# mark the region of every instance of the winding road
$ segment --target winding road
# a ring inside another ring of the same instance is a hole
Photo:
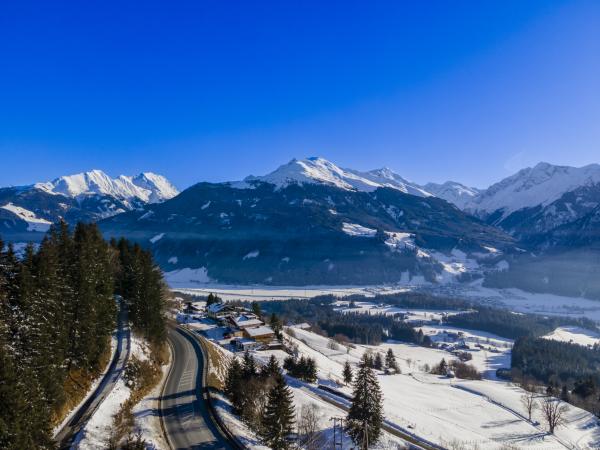
[[[196,450],[217,449],[233,450],[234,448],[216,425],[208,408],[204,384],[205,375],[204,371],[205,367],[204,357],[199,342],[190,332],[180,327],[169,329],[169,342],[171,346],[173,361],[164,385],[160,403],[161,417],[165,434],[171,449],[192,449]]]
[[[76,441],[77,436],[102,402],[112,390],[123,371],[127,362],[130,351],[130,332],[128,324],[128,312],[126,307],[120,302],[119,307],[117,334],[117,347],[114,356],[106,373],[95,390],[83,403],[72,417],[56,435],[55,440],[61,450],[66,450],[71,448]]]

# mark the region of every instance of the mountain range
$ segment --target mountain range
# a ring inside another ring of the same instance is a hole
[[[596,251],[600,242],[600,166],[595,164],[578,168],[543,163],[523,170],[483,190],[452,181],[419,185],[385,168],[368,171],[344,169],[321,157],[293,160],[264,176],[249,176],[241,181],[197,184],[180,193],[165,177],[149,173],[111,178],[98,170],[27,186],[0,189],[0,233],[10,240],[27,240],[42,233],[54,220],[97,221],[108,236],[125,235],[151,248],[165,271],[193,271],[197,279],[233,283],[312,284],[358,284],[392,282],[400,280],[425,281],[471,280],[482,276],[501,284],[516,270],[526,273],[532,266],[538,271],[559,253],[570,255]],[[542,290],[552,284],[552,277],[535,272]]]
[[[165,177],[147,172],[134,177],[122,175],[113,179],[99,169],[88,172],[61,177],[51,181],[36,183],[32,185],[0,188],[0,234],[6,239],[14,241],[38,241],[53,222],[63,219],[70,223],[96,221],[128,211],[141,208],[145,205],[164,201],[176,196],[179,192]]]

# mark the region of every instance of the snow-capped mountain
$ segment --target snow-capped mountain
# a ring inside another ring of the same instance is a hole
[[[370,192],[382,187],[390,187],[412,195],[427,196],[431,195],[419,186],[404,179],[387,168],[363,172],[350,169],[343,169],[323,158],[317,157],[312,157],[300,160],[295,159],[264,176],[250,176],[245,178],[243,182],[232,183],[233,187],[245,188],[260,182],[272,184],[279,188],[287,187],[291,184],[324,184],[347,190]]]
[[[466,209],[481,214],[490,214],[501,211],[504,218],[511,214],[524,208],[530,208],[538,206],[546,206],[559,199],[565,194],[582,187],[591,186],[600,183],[600,165],[592,164],[580,168],[565,166],[557,166],[542,162],[531,168],[526,168],[507,178],[491,186],[466,205]]]
[[[448,181],[442,184],[434,183],[428,183],[423,186],[424,190],[455,205],[459,208],[464,210],[467,205],[471,203],[474,199],[480,195],[482,191],[476,188],[466,186],[460,183],[452,181]]]
[[[95,221],[134,209],[140,208],[147,204],[158,203],[176,196],[179,191],[163,176],[151,173],[143,173],[135,177],[122,175],[113,179],[100,170],[93,170],[88,172],[60,177],[52,181],[38,183],[27,186],[0,188],[0,235],[9,240],[38,240],[53,222],[63,219],[70,223],[81,221]]]
[[[490,265],[514,248],[514,240],[503,232],[463,212],[449,203],[430,194],[386,169],[368,172],[350,171],[320,158],[310,158],[305,160],[294,160],[263,177],[248,177],[243,182],[223,183],[198,183],[170,200],[102,220],[99,225],[107,237],[126,236],[150,248],[165,271],[185,270],[225,283],[310,284],[361,284],[384,283],[415,277],[435,282],[458,278],[470,268],[477,268],[479,259]]]
[[[37,183],[32,187],[54,194],[58,194],[73,198],[79,198],[83,196],[104,195],[123,200],[137,199],[145,203],[156,203],[173,197],[178,194],[177,190],[165,177],[149,172],[141,174],[135,177],[122,175],[116,178],[112,178],[100,170],[92,170],[92,171],[61,177],[49,182]]]

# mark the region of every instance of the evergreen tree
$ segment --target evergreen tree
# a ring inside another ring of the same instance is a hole
[[[289,439],[290,435],[293,431],[295,414],[293,402],[293,395],[286,383],[282,375],[276,377],[274,387],[270,390],[263,417],[263,429],[262,436],[266,444],[274,450],[285,450],[291,447]]]
[[[281,341],[283,336],[282,335],[281,330],[282,332],[282,324],[278,316],[273,312],[270,318],[270,324],[272,329],[274,330],[276,338]]]
[[[353,374],[352,369],[349,362],[347,360],[344,365],[343,372],[343,379],[345,384],[347,385],[351,383],[353,378]]]
[[[395,356],[391,348],[389,348],[386,355],[386,367],[388,370],[392,370],[396,372],[398,372],[398,367]]]
[[[208,297],[207,298],[206,305],[207,307],[213,304],[220,303],[221,301],[221,299],[213,293],[209,293]]]
[[[274,377],[280,374],[281,370],[278,362],[274,355],[271,355],[267,364],[263,367],[261,371],[261,375],[266,378],[270,377]]]
[[[242,389],[243,369],[237,357],[233,357],[230,363],[225,381],[224,390],[225,393],[232,403],[235,410],[239,412],[243,404],[242,397]]]
[[[249,380],[257,375],[257,369],[255,360],[253,356],[246,350],[243,357],[242,378],[245,380]]]
[[[262,316],[262,311],[259,303],[255,301],[253,302],[252,303],[252,310],[255,315],[260,319]]]
[[[382,397],[381,390],[374,372],[365,359],[369,356],[365,354],[355,377],[352,404],[347,416],[347,425],[346,430],[354,442],[363,449],[367,449],[369,445],[375,444],[379,438],[383,421],[382,402]]]
[[[373,363],[373,367],[378,370],[382,370],[383,368],[383,361],[380,353],[378,352],[377,352],[374,358]]]

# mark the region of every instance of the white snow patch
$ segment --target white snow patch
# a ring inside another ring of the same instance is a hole
[[[560,327],[543,337],[543,338],[557,341],[566,342],[588,347],[592,347],[595,345],[600,343],[600,333],[574,326],[570,326],[566,327]]]
[[[243,260],[254,258],[257,258],[260,254],[259,250],[255,250],[250,252],[243,257]]]
[[[162,239],[165,235],[165,233],[160,233],[151,238],[150,241],[153,244],[157,242]]]
[[[34,212],[13,204],[14,203],[10,202],[5,205],[1,206],[0,207],[1,208],[11,212],[27,223],[27,231],[45,232],[51,227],[51,222],[47,220],[42,218],[38,218]]]
[[[357,224],[343,222],[342,227],[342,231],[347,234],[351,236],[362,237],[374,237],[376,233],[376,230]]]
[[[173,256],[168,259],[168,263],[173,264],[177,264],[178,262],[178,258],[177,256]]]
[[[170,286],[174,288],[177,287],[182,287],[201,284],[206,284],[211,282],[205,267],[201,267],[195,269],[189,268],[185,268],[165,273],[165,279]]]

